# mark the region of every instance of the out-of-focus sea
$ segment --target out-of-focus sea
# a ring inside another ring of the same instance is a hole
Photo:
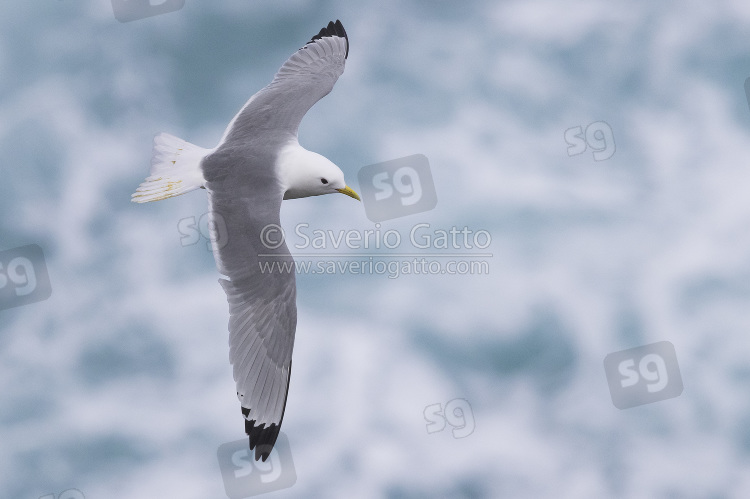
[[[739,1],[553,1],[397,2],[188,0],[180,11],[124,23],[116,21],[110,1],[36,0],[0,4],[0,252],[34,243],[44,250],[52,291],[49,299],[0,312],[0,497],[33,499],[73,489],[93,498],[226,498],[217,459],[218,446],[245,437],[228,358],[227,304],[204,236],[195,244],[179,229],[184,220],[199,222],[207,209],[205,191],[146,205],[131,204],[130,195],[148,173],[153,135],[165,131],[204,147],[214,147],[230,119],[251,95],[270,81],[279,65],[330,20],[342,19],[351,43],[345,72],[331,93],[311,110],[300,127],[300,143],[338,163],[355,191],[361,167],[414,154],[428,157],[438,201],[435,209],[382,222],[377,228],[357,202],[339,195],[284,202],[282,220],[286,232],[396,230],[403,240],[398,249],[379,248],[375,261],[402,261],[388,252],[435,254],[444,249],[413,247],[408,236],[418,223],[426,236],[453,228],[492,235],[487,249],[449,249],[489,263],[485,274],[367,275],[348,273],[298,275],[298,325],[291,384],[283,427],[293,453],[296,483],[267,497],[678,498],[750,498],[750,112],[742,84],[750,74],[750,3]],[[662,341],[673,343],[685,388],[680,396],[623,410],[614,407],[602,363],[609,353]],[[430,434],[425,409],[463,398],[474,426],[470,435],[455,438],[450,424]],[[613,135],[594,134],[584,153],[571,156],[565,130],[598,122]],[[368,260],[371,250],[350,249],[335,261]],[[607,142],[609,159],[595,159],[596,140]],[[296,255],[325,250],[291,248]]]

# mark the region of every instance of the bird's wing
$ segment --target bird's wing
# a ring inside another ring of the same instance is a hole
[[[251,449],[255,448],[255,458],[266,460],[277,438],[283,418],[290,376],[293,345],[297,318],[294,261],[281,237],[279,225],[279,213],[282,197],[277,181],[259,166],[268,162],[262,155],[249,159],[231,151],[219,151],[203,160],[209,172],[225,171],[223,175],[209,175],[206,185],[209,196],[209,212],[218,236],[212,241],[217,267],[226,278],[218,280],[226,293],[229,305],[230,360]],[[233,165],[240,168],[223,169],[221,165]]]
[[[279,232],[279,212],[283,194],[275,168],[278,150],[296,135],[300,120],[313,104],[329,93],[344,68],[344,62],[348,54],[348,40],[341,22],[332,22],[301,49],[290,57],[270,84],[252,97],[230,124],[218,147],[200,163],[208,193],[211,221],[221,234],[212,242],[218,269],[228,279],[219,279],[229,301],[230,359],[251,448],[256,448],[255,457],[266,460],[277,438],[283,417],[291,369],[291,362],[297,315],[294,262]]]
[[[348,37],[341,22],[337,20],[328,24],[303,47],[293,54],[281,67],[270,84],[255,94],[245,105],[228,126],[222,141],[238,141],[270,132],[276,134],[283,131],[295,136],[302,118],[313,105],[331,91],[338,78],[343,72],[349,48]]]

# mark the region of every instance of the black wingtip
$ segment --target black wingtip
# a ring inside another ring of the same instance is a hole
[[[332,36],[336,36],[340,37],[345,38],[346,42],[346,49],[345,58],[348,58],[349,47],[349,43],[348,36],[341,22],[337,19],[334,24],[334,21],[329,22],[327,26],[321,29],[319,33],[311,38],[308,44],[313,42],[324,37]]]
[[[265,423],[257,426],[255,420],[248,420],[249,410],[242,407],[242,412],[245,417],[245,431],[249,439],[249,448],[255,451],[255,461],[262,460],[264,463],[272,451],[278,437],[280,430],[280,425],[272,424],[266,429]]]
[[[250,449],[255,449],[255,460],[262,460],[264,463],[273,449],[280,431],[280,426],[272,423],[268,428],[264,428],[265,424],[254,427],[249,434],[249,443]]]
[[[255,461],[262,460],[264,463],[272,451],[279,434],[281,425],[283,421],[290,382],[292,362],[290,358],[286,392],[284,396],[284,403],[280,420],[278,424],[273,423],[267,428],[265,428],[265,423],[256,427],[256,419],[248,419],[250,415],[250,409],[241,406],[241,410],[245,423],[245,431],[249,439],[249,447],[251,450],[255,449]]]

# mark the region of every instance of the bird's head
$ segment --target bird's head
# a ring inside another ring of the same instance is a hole
[[[294,154],[291,162],[281,165],[286,181],[286,190],[283,199],[291,199],[335,193],[341,193],[360,201],[359,195],[346,184],[343,173],[339,167],[323,156],[303,149],[303,153]]]

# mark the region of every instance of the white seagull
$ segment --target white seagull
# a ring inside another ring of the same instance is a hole
[[[359,196],[346,185],[341,169],[328,159],[299,145],[297,134],[301,119],[314,104],[330,92],[344,69],[349,47],[347,34],[339,20],[330,23],[285,62],[270,84],[252,96],[230,123],[218,145],[212,149],[203,149],[164,132],[155,137],[150,175],[132,195],[132,201],[142,203],[164,199],[202,188],[208,191],[209,210],[212,223],[222,222],[226,229],[226,240],[220,245],[213,241],[213,252],[219,272],[226,277],[219,279],[229,302],[229,355],[250,449],[255,449],[255,459],[266,460],[276,441],[284,415],[290,377],[293,346],[297,319],[294,262],[286,244],[277,236],[269,237],[279,227],[281,200],[335,193],[342,193],[359,200]],[[262,264],[275,265],[271,273]]]

